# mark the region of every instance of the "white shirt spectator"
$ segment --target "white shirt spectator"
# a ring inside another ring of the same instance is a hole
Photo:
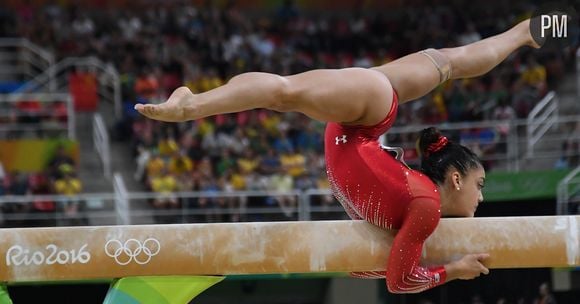
[[[248,40],[254,51],[258,53],[260,55],[266,57],[270,57],[273,53],[275,48],[273,43],[268,39],[267,38],[264,33],[260,33],[258,34],[251,34],[248,38]]]
[[[93,21],[89,18],[85,16],[80,19],[73,20],[72,27],[75,33],[81,36],[87,35],[91,35],[95,30],[95,25]]]
[[[510,129],[510,121],[516,119],[516,114],[514,109],[510,106],[506,104],[502,105],[501,104],[496,107],[492,116],[492,120],[498,120],[507,121],[504,123],[500,123],[497,125],[497,129],[502,136],[508,136]]]
[[[122,18],[118,21],[118,25],[122,32],[125,39],[132,41],[141,30],[142,29],[142,25],[141,21],[138,17],[134,16],[123,18]]]
[[[481,35],[478,33],[474,25],[472,24],[468,24],[465,32],[459,35],[458,40],[458,44],[461,46],[473,43],[478,41],[482,39]]]

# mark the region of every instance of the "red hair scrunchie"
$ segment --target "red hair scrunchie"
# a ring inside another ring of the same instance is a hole
[[[444,136],[440,136],[437,142],[435,142],[429,145],[426,152],[426,156],[428,156],[431,154],[439,151],[449,143],[448,138]]]

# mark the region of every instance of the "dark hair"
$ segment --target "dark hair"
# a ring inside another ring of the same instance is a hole
[[[431,127],[421,131],[418,143],[418,149],[421,156],[421,171],[429,177],[433,181],[438,184],[444,184],[446,174],[450,167],[457,169],[464,177],[470,169],[474,169],[482,166],[481,161],[477,155],[468,148],[459,144],[449,141],[446,137],[442,135],[438,129]]]

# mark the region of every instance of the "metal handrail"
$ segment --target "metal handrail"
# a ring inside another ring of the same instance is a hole
[[[51,125],[47,125],[42,122],[35,124],[19,124],[17,123],[0,125],[0,131],[4,132],[11,131],[32,131],[55,130],[61,130],[66,131],[67,137],[72,140],[76,140],[75,119],[75,113],[72,98],[70,94],[62,93],[12,93],[10,94],[0,94],[0,103],[16,103],[24,101],[31,101],[31,100],[43,103],[56,102],[65,102],[67,109],[67,123],[66,127]],[[5,118],[5,113],[1,115]]]
[[[68,90],[68,87],[64,87],[59,85],[48,86],[51,79],[72,67],[83,67],[96,69],[103,73],[106,77],[99,77],[100,84],[111,88],[112,92],[112,97],[103,96],[111,102],[114,106],[116,118],[119,118],[122,114],[120,79],[119,75],[115,68],[110,65],[108,65],[95,57],[69,57],[48,68],[45,72],[32,79],[18,89],[17,92],[30,92],[38,90],[50,91],[51,92],[62,90]],[[67,85],[68,81],[63,81],[62,84]],[[61,83],[57,78],[54,82]]]
[[[115,193],[115,213],[117,217],[117,224],[124,225],[130,225],[131,221],[129,203],[127,198],[128,196],[128,192],[126,186],[122,177],[120,173],[115,172],[113,179],[113,186]]]
[[[527,154],[530,158],[534,153],[534,148],[536,144],[540,139],[554,124],[558,117],[558,110],[559,100],[554,91],[550,91],[532,110],[529,114],[527,120]]]
[[[556,211],[558,215],[568,214],[568,209],[567,207],[570,201],[570,197],[574,194],[569,192],[569,186],[575,181],[576,184],[580,184],[580,179],[576,180],[576,179],[580,178],[580,166],[579,166],[573,170],[560,181],[558,185],[557,192],[557,209]]]
[[[94,147],[98,154],[101,160],[103,167],[103,173],[106,178],[110,178],[111,174],[111,163],[110,142],[108,132],[103,119],[99,113],[93,114],[93,139]]]
[[[34,200],[45,201],[64,202],[82,200],[86,201],[99,199],[100,200],[114,200],[115,196],[113,193],[87,193],[85,194],[80,194],[72,196],[66,195],[54,195],[50,194],[44,195],[31,195],[4,195],[0,196],[0,204],[11,203],[29,203]]]
[[[21,48],[28,51],[36,56],[17,56],[16,59],[20,59],[35,67],[40,74],[43,71],[47,70],[54,65],[55,61],[55,56],[50,52],[24,38],[0,38],[0,48],[11,48],[9,47]],[[54,84],[54,75],[50,74],[48,76],[48,83],[51,88]],[[27,76],[35,76],[30,74]],[[41,60],[37,60],[38,57]]]

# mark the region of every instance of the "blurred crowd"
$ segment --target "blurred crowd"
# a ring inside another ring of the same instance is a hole
[[[160,103],[177,87],[188,86],[195,94],[219,87],[235,75],[249,71],[263,71],[286,75],[317,68],[368,67],[383,64],[409,53],[430,47],[439,48],[464,45],[503,31],[529,16],[534,8],[522,1],[482,3],[459,1],[450,5],[418,1],[386,11],[370,11],[358,6],[350,12],[304,11],[288,0],[271,11],[242,11],[233,0],[220,7],[210,0],[200,7],[188,1],[145,2],[128,9],[111,8],[89,9],[73,5],[64,7],[54,3],[36,8],[23,1],[14,14],[2,14],[1,35],[25,37],[55,53],[59,59],[69,56],[95,56],[115,66],[121,76],[124,117],[116,126],[114,136],[119,140],[130,141],[136,162],[135,178],[158,196],[152,203],[156,208],[167,209],[177,208],[183,204],[174,194],[180,191],[228,192],[249,190],[290,191],[295,189],[328,188],[325,175],[322,137],[324,125],[294,113],[278,113],[260,110],[217,116],[193,122],[169,124],[143,119],[132,109],[135,103]],[[564,75],[567,62],[572,59],[575,48],[565,51],[546,49],[539,51],[521,50],[484,77],[446,82],[420,101],[402,105],[396,125],[495,120],[509,121],[526,117],[533,107]],[[481,156],[505,151],[505,141],[510,132],[510,124],[502,123],[490,128],[474,128],[455,135],[456,139],[472,148]],[[290,218],[295,211],[295,197],[273,196],[259,202],[282,207]],[[213,197],[196,200],[194,205],[232,208],[243,202],[235,199]],[[415,142],[415,134],[389,136],[389,144],[404,145]],[[417,157],[411,147],[405,156],[413,164]],[[324,196],[322,204],[330,204],[332,199]],[[493,168],[493,161],[486,166]]]
[[[1,221],[3,227],[42,226],[69,225],[77,225],[88,224],[87,219],[80,214],[84,207],[84,202],[76,200],[75,196],[81,193],[83,185],[81,180],[77,176],[78,165],[65,146],[59,146],[48,162],[46,168],[38,172],[23,172],[17,171],[7,172],[0,161],[0,196],[2,217]],[[30,202],[11,200],[11,196],[27,196],[28,194],[37,196]],[[62,197],[59,201],[42,195],[58,195]],[[50,215],[56,212],[60,212],[63,216],[58,218]],[[38,213],[38,217],[29,215]]]

